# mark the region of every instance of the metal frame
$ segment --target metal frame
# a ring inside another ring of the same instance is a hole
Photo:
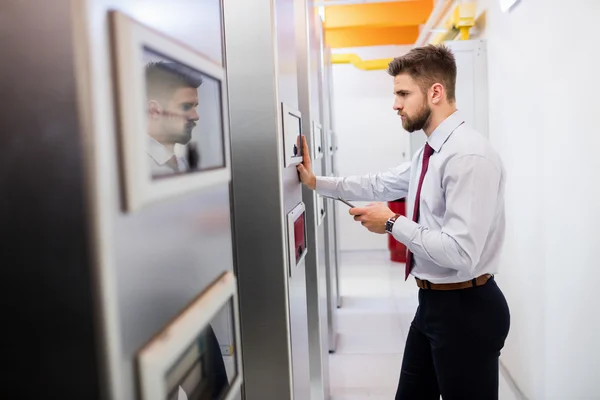
[[[240,291],[240,303],[245,372],[243,389],[246,399],[310,399],[311,382],[310,377],[306,261],[295,269],[294,276],[290,278],[287,214],[303,200],[303,189],[294,166],[284,167],[282,103],[292,108],[299,109],[296,38],[294,26],[296,1],[288,0],[224,0],[226,52],[230,110],[231,118],[234,227],[236,238],[236,265]],[[302,131],[309,135],[309,125],[304,121]]]
[[[301,141],[302,133],[302,117],[301,112],[292,108],[284,103],[282,103],[282,114],[284,153],[284,167],[287,167],[301,163],[303,158],[303,153]],[[291,143],[288,141],[292,140],[291,135],[289,135],[290,129],[294,129],[290,125],[291,121],[290,117],[293,119],[294,123],[298,125],[299,133],[295,138],[294,146],[297,147],[298,154],[289,155]]]
[[[124,199],[126,211],[134,211],[151,203],[188,192],[211,186],[231,180],[229,143],[227,95],[224,69],[191,48],[152,29],[117,11],[111,11],[110,15],[113,32],[114,62],[118,85],[116,89],[120,130],[121,160],[121,173],[125,194]],[[222,115],[224,166],[220,168],[153,180],[145,155],[139,150],[147,146],[147,130],[146,111],[144,94],[145,82],[143,78],[143,54],[144,46],[148,48],[196,69],[220,82]]]
[[[300,202],[293,210],[288,213],[287,218],[288,240],[288,252],[290,273],[290,277],[293,277],[295,269],[301,265],[304,261],[308,252],[307,237],[307,231],[306,208],[304,203]],[[304,233],[304,239],[305,247],[303,252],[297,262],[295,256],[296,252],[295,243],[295,223],[303,214],[305,218]]]
[[[237,369],[237,374],[230,384],[230,388],[224,400],[232,400],[239,392],[243,378],[240,338],[239,316],[236,277],[229,271],[223,274],[180,314],[139,351],[137,360],[138,362],[140,395],[143,400],[164,400],[167,392],[165,376],[171,367],[189,347],[193,341],[221,309],[225,305],[231,300],[233,307],[233,314]]]

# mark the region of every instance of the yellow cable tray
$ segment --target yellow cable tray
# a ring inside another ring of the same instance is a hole
[[[352,64],[357,68],[363,70],[380,70],[387,69],[389,64],[394,58],[389,58],[368,60],[364,60],[355,54],[332,54],[332,64]]]

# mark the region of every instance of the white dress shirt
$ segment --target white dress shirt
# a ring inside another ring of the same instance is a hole
[[[176,156],[177,168],[173,168],[168,162],[175,154],[159,142],[150,136],[148,136],[148,147],[147,152],[150,160],[151,173],[152,177],[156,177],[164,175],[170,175],[179,172],[184,172],[189,169],[185,158]]]
[[[459,112],[455,112],[440,124],[426,141],[434,150],[422,185],[420,203],[420,215],[418,223],[412,221],[413,208],[422,165],[423,148],[414,155],[412,161],[382,173],[345,177],[317,177],[316,192],[326,196],[340,197],[350,200],[390,201],[407,197],[407,217],[401,216],[396,220],[392,232],[395,239],[406,245],[413,254],[414,264],[411,274],[419,278],[435,283],[452,283],[466,281],[486,273],[497,274],[505,230],[504,192],[505,188],[505,172],[501,159],[486,138],[465,123]]]

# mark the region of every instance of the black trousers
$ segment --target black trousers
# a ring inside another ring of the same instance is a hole
[[[441,395],[444,400],[497,400],[499,381],[499,355],[509,331],[510,323],[510,315],[506,299],[492,277],[485,285],[472,288],[448,291],[428,290],[420,289],[419,294],[419,306],[409,331],[405,349],[396,400],[439,400]]]

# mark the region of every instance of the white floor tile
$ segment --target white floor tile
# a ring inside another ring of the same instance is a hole
[[[332,394],[331,400],[390,400],[394,399],[395,393],[395,389],[391,390],[383,391],[385,394],[381,394],[382,391],[375,391],[371,389],[362,388],[358,390],[349,390],[347,391],[342,389]]]
[[[340,258],[341,264],[345,268],[351,267],[355,265],[366,265],[371,266],[374,268],[380,268],[385,266],[389,266],[397,263],[392,263],[389,259],[389,253],[386,251],[346,251],[340,253]]]
[[[374,314],[387,313],[397,313],[398,307],[394,298],[390,296],[386,296],[378,297],[361,295],[357,296],[342,295],[343,304],[340,313],[340,318],[345,313],[370,313]]]
[[[392,298],[393,292],[393,288],[388,278],[380,279],[367,279],[364,278],[360,279],[347,279],[344,283],[340,284],[340,292],[343,297],[347,293],[351,293],[356,296],[366,296],[376,298],[386,297]]]
[[[502,374],[500,375],[499,394],[499,400],[519,400],[507,382],[504,378]]]
[[[339,334],[354,334],[358,333],[366,335],[372,335],[380,333],[389,334],[396,334],[401,332],[402,322],[399,315],[393,310],[388,313],[372,313],[368,311],[364,312],[344,312],[338,319],[338,324],[337,329]]]
[[[337,351],[341,354],[399,354],[404,352],[404,339],[403,335],[400,331],[394,334],[386,333],[379,333],[365,334],[360,332],[352,334],[339,334],[338,339]]]
[[[336,354],[331,356],[330,361],[330,374],[332,393],[351,394],[355,394],[361,391],[372,393],[383,390],[387,392],[394,390],[397,386],[399,374],[402,358],[402,354]]]

